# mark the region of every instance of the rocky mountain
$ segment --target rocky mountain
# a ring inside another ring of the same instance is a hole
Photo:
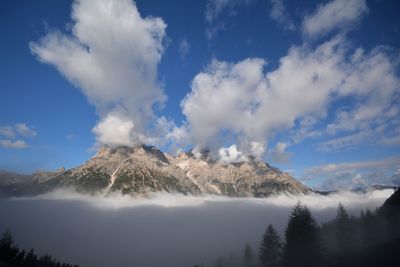
[[[197,157],[190,153],[182,153],[175,157],[162,152],[156,148],[142,145],[135,147],[122,147],[114,148],[102,147],[95,156],[81,166],[67,170],[61,169],[56,172],[36,175],[31,185],[13,194],[35,194],[45,192],[61,186],[73,186],[82,191],[94,192],[99,191],[106,193],[120,191],[125,194],[141,193],[162,191],[196,195],[204,193],[237,197],[246,197],[251,196],[264,197],[279,193],[301,194],[310,192],[308,188],[289,175],[261,161],[251,158],[247,161],[236,163],[228,163],[211,159],[204,153]]]
[[[15,184],[22,184],[31,182],[33,177],[31,174],[21,174],[13,172],[3,171],[5,170],[0,170],[0,178],[1,176],[0,182],[0,186],[7,186]]]

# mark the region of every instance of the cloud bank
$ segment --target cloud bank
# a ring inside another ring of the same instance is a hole
[[[36,252],[41,254],[46,252],[58,258],[84,266],[106,267],[111,266],[184,267],[200,264],[212,266],[218,256],[231,254],[242,255],[245,244],[250,243],[253,248],[257,248],[261,237],[269,223],[273,224],[279,233],[283,233],[291,210],[298,200],[296,197],[280,196],[270,199],[224,199],[198,198],[186,196],[157,195],[150,199],[133,199],[129,197],[121,199],[115,196],[108,198],[96,196],[78,196],[73,197],[66,192],[58,192],[51,196],[23,199],[0,199],[0,208],[2,215],[0,222],[0,230],[10,229],[15,236],[16,242],[23,248],[34,247]],[[322,223],[334,218],[339,200],[350,214],[359,216],[361,209],[374,209],[382,204],[384,200],[391,192],[377,191],[366,194],[343,193],[330,196],[310,196],[300,199],[308,205],[317,221]]]
[[[196,207],[207,205],[214,203],[245,203],[251,205],[273,205],[279,207],[291,208],[299,201],[314,210],[321,210],[331,208],[335,209],[340,202],[345,206],[350,208],[362,206],[365,207],[378,207],[393,193],[393,189],[375,190],[364,193],[358,193],[347,191],[342,191],[326,195],[320,195],[312,193],[307,195],[294,195],[282,194],[265,198],[233,198],[213,195],[191,196],[163,192],[151,193],[140,196],[123,195],[117,192],[105,195],[100,193],[91,195],[78,193],[72,188],[69,189],[58,189],[48,193],[33,197],[21,197],[11,198],[14,200],[49,200],[72,201],[77,201],[98,209],[112,209],[136,208],[154,206],[165,208],[173,208]]]
[[[72,27],[71,32],[65,33],[58,31],[52,31],[38,41],[30,43],[30,48],[33,54],[42,62],[53,66],[69,81],[81,90],[98,112],[100,120],[93,130],[100,143],[114,146],[121,145],[130,145],[155,141],[159,135],[154,131],[150,131],[158,121],[153,109],[156,106],[162,106],[166,99],[162,86],[157,79],[157,68],[164,50],[163,41],[165,34],[166,24],[161,18],[153,17],[142,18],[134,2],[127,0],[85,1],[78,0],[73,3],[71,15],[72,21]]]
[[[303,180],[315,180],[323,178],[323,183],[319,185],[320,189],[328,190],[339,189],[343,190],[362,187],[362,188],[375,185],[386,185],[395,187],[400,186],[400,157],[398,156],[391,157],[378,160],[363,161],[326,164],[312,167],[305,170],[303,177]]]
[[[399,87],[399,78],[396,73],[396,62],[391,61],[391,54],[384,48],[377,47],[367,54],[362,48],[353,49],[344,36],[340,35],[313,48],[306,44],[291,47],[287,55],[281,58],[279,66],[270,72],[265,71],[266,61],[259,58],[250,58],[236,63],[214,60],[200,73],[196,75],[191,84],[191,91],[184,99],[181,104],[183,112],[187,119],[191,138],[198,150],[209,149],[217,151],[227,146],[235,144],[234,154],[252,155],[261,158],[266,152],[267,140],[278,132],[295,129],[295,133],[285,147],[313,135],[317,135],[314,125],[318,123],[326,123],[325,134],[333,137],[338,135],[342,138],[349,138],[353,135],[368,131],[374,132],[396,127],[398,123],[396,119]],[[347,144],[337,144],[338,141],[331,140],[321,145],[321,149],[333,149]],[[326,122],[328,112],[334,102],[336,105],[335,116],[332,122]],[[347,98],[353,105],[341,105],[340,100]]]

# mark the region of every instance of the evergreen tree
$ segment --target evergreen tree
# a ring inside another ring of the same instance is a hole
[[[243,261],[245,267],[250,267],[254,266],[254,259],[253,252],[251,246],[247,243],[244,250]]]
[[[260,246],[260,251],[259,258],[263,267],[275,267],[280,265],[282,253],[282,243],[280,238],[273,226],[269,224],[262,238]]]
[[[355,236],[352,230],[351,219],[347,212],[341,203],[339,203],[336,216],[332,223],[334,238],[334,245],[332,249],[331,249],[333,253],[334,257],[331,261],[335,261],[337,266],[343,266],[349,259],[351,252],[354,248],[355,240]]]
[[[350,220],[350,218],[347,212],[344,207],[341,203],[339,203],[336,216],[335,220],[336,222],[340,222],[344,221],[346,222]]]
[[[31,249],[25,258],[24,265],[25,266],[35,266],[37,262],[37,256],[35,254],[33,249]]]
[[[31,249],[25,258],[24,265],[25,266],[35,266],[37,262],[37,256],[35,254],[33,249]]]
[[[284,250],[284,261],[286,266],[305,266],[309,267],[314,266],[321,266],[322,251],[321,247],[321,243],[319,239],[319,229],[316,222],[312,216],[308,208],[298,203],[294,208],[290,216],[287,228],[285,232],[286,243]]]
[[[22,265],[24,263],[25,257],[25,252],[26,254],[25,250],[21,250],[23,251],[20,251],[16,257],[15,261],[17,265]]]
[[[13,237],[10,231],[6,230],[2,235],[2,237],[0,240],[0,260],[3,260],[7,262],[13,262],[17,256],[19,252],[18,248],[15,246]]]
[[[337,210],[337,214],[334,223],[335,223],[336,231],[337,246],[342,250],[347,251],[351,248],[352,236],[351,221],[349,216],[347,212],[341,203],[340,203]]]
[[[11,232],[8,230],[2,234],[0,241],[0,266],[15,267],[80,267],[77,265],[73,266],[69,264],[65,263],[61,263],[49,255],[44,255],[39,258],[34,252],[32,248],[26,256],[25,250],[19,251],[18,247],[14,243],[14,241]]]

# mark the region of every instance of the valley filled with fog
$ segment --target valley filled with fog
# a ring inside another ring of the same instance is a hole
[[[196,197],[160,193],[144,197],[133,197],[126,195],[83,195],[71,190],[61,190],[30,198],[13,198],[0,200],[1,219],[0,230],[10,229],[18,246],[27,249],[34,248],[38,254],[48,253],[62,260],[85,266],[170,266],[181,267],[199,265],[212,266],[218,256],[228,257],[232,254],[242,256],[245,244],[249,243],[257,254],[260,239],[269,223],[273,224],[282,235],[292,208],[299,201],[308,206],[319,224],[335,217],[338,204],[342,203],[350,214],[359,216],[361,210],[378,208],[394,192],[391,189],[373,191],[363,194],[345,192],[322,196],[313,194],[299,197],[283,195],[263,199],[247,198],[228,198],[212,196]]]

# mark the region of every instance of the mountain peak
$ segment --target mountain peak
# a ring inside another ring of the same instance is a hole
[[[177,192],[185,194],[213,194],[240,197],[246,197],[250,196],[263,197],[279,193],[301,194],[308,193],[309,189],[288,174],[270,166],[268,163],[252,158],[247,161],[232,163],[212,159],[207,151],[197,155],[191,151],[181,153],[175,157],[165,153],[153,146],[139,145],[132,147],[123,146],[117,147],[101,147],[95,156],[80,166],[67,170],[51,173],[46,177],[37,181],[37,185],[43,190],[49,190],[54,187],[65,186],[73,186],[86,191],[101,191],[106,193],[114,191],[119,191],[130,194],[161,191],[172,192]]]

